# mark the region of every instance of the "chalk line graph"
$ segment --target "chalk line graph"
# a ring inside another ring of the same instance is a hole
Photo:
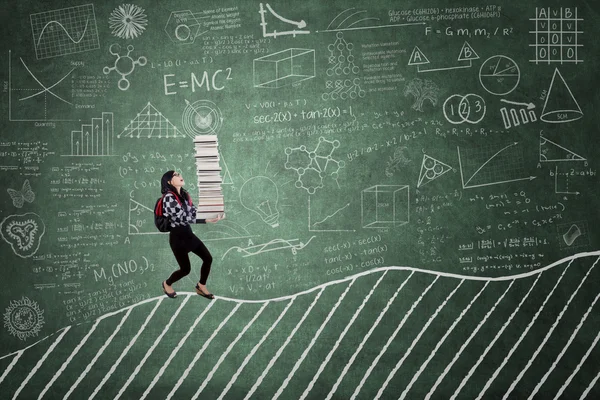
[[[77,6],[31,14],[30,19],[37,60],[99,49],[100,46],[93,3],[85,5]]]
[[[24,391],[41,399],[48,392],[63,398],[118,397],[129,398],[197,398],[203,393],[211,393],[220,399],[281,398],[301,398],[318,395],[322,398],[398,398],[433,398],[486,398],[487,394],[522,397],[596,399],[600,393],[600,365],[593,362],[599,353],[600,332],[593,322],[600,296],[594,284],[600,275],[600,250],[574,254],[535,270],[510,276],[490,277],[462,275],[403,266],[383,267],[341,278],[294,294],[261,300],[246,300],[220,296],[208,303],[193,292],[178,292],[179,298],[174,302],[161,295],[115,310],[87,323],[67,326],[25,348],[0,356],[3,367],[0,385],[8,397],[15,398]]]
[[[417,25],[424,25],[426,22],[418,22],[397,24],[369,24],[372,22],[379,21],[382,19],[375,17],[363,17],[367,12],[367,10],[361,10],[355,11],[358,9],[352,7],[342,11],[331,20],[326,29],[315,32],[335,32],[374,29],[399,27]],[[362,23],[370,23],[367,25],[358,25]]]

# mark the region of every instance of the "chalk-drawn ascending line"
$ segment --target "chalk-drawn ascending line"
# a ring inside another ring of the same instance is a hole
[[[507,399],[527,371],[531,366],[549,339],[559,322],[561,321],[562,317],[567,310],[572,301],[597,263],[598,258],[592,265],[568,300],[550,328],[547,332],[544,338],[529,360],[524,368],[522,368],[515,380],[511,384],[509,388],[503,397],[503,400]]]
[[[45,387],[39,395],[38,399],[41,399],[50,388],[55,381],[59,378],[62,373],[70,363],[92,334],[96,329],[99,324],[102,320],[101,319],[97,319],[91,329],[75,348],[71,353],[69,357],[64,361],[62,365]]]
[[[309,352],[315,343],[325,327],[328,323],[335,312],[340,305],[354,283],[357,279],[352,279],[334,306],[330,311],[325,319],[313,337],[310,343],[299,358],[290,372],[271,400],[277,400],[283,392]]]
[[[114,338],[118,333],[125,322],[127,320],[133,309],[129,307],[126,313],[121,320],[118,325],[110,336],[94,357],[90,362],[85,369],[80,375],[76,381],[71,387],[62,400],[66,400],[73,392],[89,372],[108,346],[109,346]],[[113,314],[109,314],[97,319],[99,321]]]
[[[528,291],[523,297],[520,302],[506,321],[493,339],[488,345],[475,364],[471,368],[467,374],[463,379],[458,387],[455,391],[450,400],[455,400],[474,372],[482,362],[490,350],[500,337],[505,330],[509,325],[515,316],[527,299],[535,287],[538,281],[542,275],[543,271],[538,274],[538,275],[532,285]]]
[[[410,346],[406,351],[403,357],[398,361],[396,365],[389,374],[384,383],[380,388],[375,398],[375,400],[380,398],[388,384],[410,354],[422,336],[442,310],[458,290],[465,281],[463,278],[459,283],[454,289],[438,307],[434,313],[430,317],[417,336],[413,340]]]
[[[50,89],[52,88],[64,80],[75,68],[68,72],[66,75],[53,85],[49,87],[44,86],[30,70],[25,63],[21,57],[20,59],[22,63],[25,68],[29,73],[44,90],[43,90],[25,98],[19,99],[21,101],[41,94],[47,92],[49,93],[58,99],[68,104],[72,105],[72,103],[60,97],[54,93]]]
[[[164,373],[166,369],[170,363],[174,358],[180,349],[185,343],[198,324],[213,306],[216,302],[210,302],[209,304],[203,311],[196,319],[193,324],[188,330],[185,336],[181,339],[176,347],[172,351],[170,355],[151,382],[147,389],[144,392],[142,396],[139,400],[144,400],[156,384],[160,378]]]
[[[429,363],[433,358],[439,349],[443,344],[447,338],[469,310],[475,302],[487,287],[490,282],[488,280],[476,295],[472,299],[470,302],[463,310],[448,329],[442,338],[438,342],[435,347],[431,352],[428,358],[423,363],[417,372],[413,377],[403,392],[399,399],[400,400],[405,399],[408,393],[414,384],[418,379],[425,369]]]
[[[254,323],[270,303],[267,300],[260,309],[238,334],[234,340],[230,343],[226,350],[222,353],[217,362],[211,369],[208,375],[203,382],[191,399],[196,400],[212,378],[214,374],[238,341],[242,338],[245,333]]]
[[[557,288],[573,261],[571,261],[563,271],[552,289],[548,294],[527,326],[523,331],[520,336],[501,363],[486,383],[477,398],[477,400],[483,399],[486,392],[505,366],[527,334],[536,321]]]
[[[45,30],[50,24],[54,23],[60,26],[64,31],[71,41],[75,44],[77,44],[81,42],[81,41],[84,37],[88,26],[89,18],[90,17],[87,17],[85,25],[84,30],[79,39],[75,40],[67,31],[65,27],[59,22],[54,20],[50,21],[43,27],[35,47],[39,47],[39,45]]]
[[[386,275],[388,271],[385,271],[377,281],[364,299],[360,306],[357,309],[348,323],[342,332],[339,336],[334,345],[327,355],[317,371],[313,378],[304,391],[299,400],[305,399],[314,386],[315,383],[331,359],[334,353],[347,333],[370,298],[383,279]]]
[[[104,385],[115,371],[125,357],[128,353],[151,320],[164,299],[164,297],[160,297],[157,302],[155,306],[146,318],[144,322],[134,337],[130,341],[125,349],[121,353],[119,357],[112,365],[110,370],[104,377],[100,383],[95,389],[88,399],[88,400],[92,400],[99,392]]]
[[[589,393],[596,384],[600,378],[600,371],[596,376],[590,383],[586,389],[582,394],[580,398],[580,400],[582,400],[586,398]]]
[[[480,187],[513,182],[525,180],[532,180],[536,178],[536,176],[531,176],[522,178],[510,179],[507,180],[490,182],[476,185],[467,185],[470,180],[489,162],[501,152],[514,145],[519,142],[516,142],[508,146],[507,146],[495,154],[482,165],[465,183],[464,178],[459,145],[457,147],[459,166],[461,177],[462,185],[463,189]]]
[[[284,344],[280,347],[276,353],[271,359],[259,378],[248,392],[244,399],[244,400],[248,400],[253,394],[263,381],[265,377],[269,372],[284,350],[291,341],[294,336],[310,313],[322,294],[325,290],[325,286],[323,286],[319,289],[321,289],[300,320],[288,336]]]
[[[419,296],[413,303],[410,308],[407,312],[390,337],[377,356],[373,361],[365,373],[359,384],[355,389],[350,400],[354,400],[358,395],[363,386],[367,379],[378,363],[381,358],[385,353],[390,345],[394,340],[396,336],[423,298],[434,285],[440,277],[439,274]]]
[[[559,399],[562,395],[564,391],[571,382],[573,378],[579,371],[581,367],[587,359],[592,351],[600,340],[600,330],[594,340],[582,358],[577,366],[569,377],[561,387],[554,398],[554,400]],[[587,392],[589,392],[589,389],[592,388],[600,375],[600,371],[599,373],[589,386]],[[587,394],[585,391],[581,398],[583,399]],[[600,292],[594,301],[594,304],[600,295]]]
[[[429,400],[441,382],[445,377],[448,373],[452,367],[462,354],[465,349],[471,341],[477,334],[481,328],[485,323],[509,291],[515,282],[513,279],[504,292],[498,299],[485,316],[479,323],[475,329],[471,334],[467,340],[461,345],[461,347],[449,364],[446,367],[442,373],[438,378],[424,399],[425,400]]]
[[[400,292],[414,274],[414,270],[403,282],[399,287],[394,294],[388,301],[385,307],[380,313],[378,317],[362,340],[358,347],[348,362],[345,366],[342,372],[333,386],[325,400],[330,400],[336,391],[340,384],[343,379],[361,351],[365,344],[381,321]]]
[[[468,184],[478,172],[482,169],[498,155],[507,149],[518,144],[518,142],[514,142],[498,151],[482,164],[473,174],[463,185],[464,186],[468,185]]]
[[[48,357],[58,345],[62,340],[65,335],[71,328],[71,326],[66,327],[68,328],[64,328],[63,332],[59,335],[55,341],[48,349],[42,357],[36,364],[25,379],[21,383],[21,384],[13,396],[13,400],[17,398],[22,390],[39,369]]]
[[[348,207],[350,205],[349,203],[342,207],[340,208],[333,213],[334,214],[329,215],[322,220],[314,223],[311,225],[315,226],[323,223],[334,216],[339,212]]]
[[[600,293],[598,293],[586,312],[581,319],[575,330],[574,330],[569,339],[549,369],[538,383],[530,395],[528,400],[534,399],[533,398],[536,394],[560,361],[573,341],[575,337],[583,325],[591,311],[594,306],[600,297]],[[562,387],[556,397],[557,399],[562,392]],[[577,368],[574,373],[579,369]],[[598,339],[598,335],[596,339]]]
[[[249,354],[247,355],[242,363],[230,380],[223,391],[220,395],[217,400],[222,400],[233,385],[237,379],[256,352],[264,342],[279,323],[285,315],[294,302],[294,297],[288,303],[285,308],[261,339],[253,348]]]
[[[201,356],[208,347],[214,338],[218,335],[220,331],[225,325],[228,321],[236,312],[243,303],[238,303],[232,310],[229,314],[221,323],[204,344],[200,351],[196,353],[193,359],[175,385],[167,396],[166,400],[170,400],[181,385],[192,369]]]
[[[144,357],[138,364],[126,382],[122,387],[114,398],[114,400],[118,400],[123,394],[127,388],[140,371],[143,366],[159,344],[162,339],[166,334],[174,322],[181,311],[185,306],[189,300],[190,300],[191,296],[187,296],[181,304],[177,310],[172,316],[168,323],[166,324],[161,333],[155,340],[151,347],[146,351]]]

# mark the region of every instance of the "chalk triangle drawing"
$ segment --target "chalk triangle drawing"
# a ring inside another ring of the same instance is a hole
[[[452,167],[436,159],[425,154],[422,161],[421,169],[417,185],[417,187],[421,187],[430,182],[438,178],[444,174],[452,169]]]
[[[545,101],[542,111],[541,120],[550,123],[563,123],[573,121],[582,118],[583,114],[578,103],[564,79],[557,68],[555,69]]]
[[[430,62],[423,52],[416,46],[415,46],[409,60],[408,65],[414,65],[429,64]]]
[[[471,46],[470,44],[469,44],[465,41],[462,48],[461,49],[458,59],[458,61],[468,61],[472,60],[479,59],[478,55]]]
[[[225,159],[221,153],[220,157],[224,167],[223,170],[223,180],[222,185],[229,185],[233,184],[233,180],[232,179],[226,162]]]
[[[539,156],[540,162],[567,161],[586,161],[585,158],[566,148],[546,138],[542,135],[540,135],[540,145]]]
[[[187,137],[160,112],[149,102],[124,129],[118,136],[119,137],[124,136],[134,138],[170,138]]]

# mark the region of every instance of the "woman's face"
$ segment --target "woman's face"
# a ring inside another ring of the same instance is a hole
[[[184,183],[184,180],[180,173],[176,172],[175,172],[170,182],[171,185],[177,188],[183,187]]]

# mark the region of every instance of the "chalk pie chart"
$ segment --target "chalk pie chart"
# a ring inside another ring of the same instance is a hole
[[[515,61],[508,57],[501,55],[496,55],[489,58],[481,65],[479,73],[479,79],[483,88],[491,94],[498,95],[505,95],[511,93],[517,86],[520,80],[520,71]]]

